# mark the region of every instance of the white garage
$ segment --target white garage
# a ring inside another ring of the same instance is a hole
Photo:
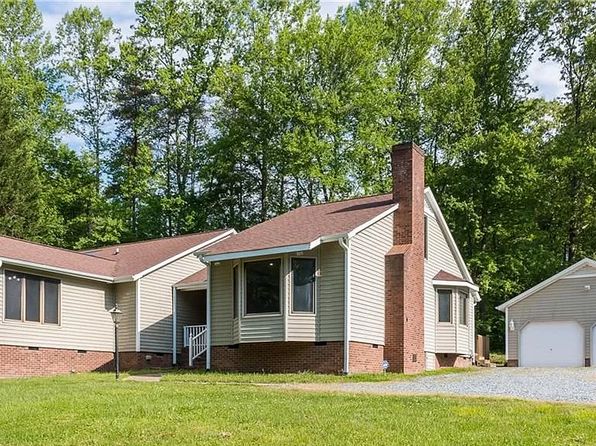
[[[555,321],[551,322],[531,322],[524,326],[520,333],[519,348],[519,366],[526,367],[579,367],[584,366],[584,331],[581,325],[573,321]]]
[[[580,367],[588,365],[596,366],[596,260],[584,259],[496,308],[505,313],[505,340],[506,360],[508,366],[536,367]]]

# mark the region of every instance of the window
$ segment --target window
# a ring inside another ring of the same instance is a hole
[[[6,271],[5,276],[5,318],[13,320],[36,322],[55,324],[59,324],[59,281],[48,279],[41,277]]]
[[[238,289],[239,279],[238,275],[239,271],[238,265],[233,266],[233,318],[237,318],[238,314]]]
[[[315,288],[316,278],[316,260],[312,258],[292,258],[292,312],[314,313]]]
[[[459,295],[459,323],[462,325],[467,325],[468,323],[468,295],[465,293],[460,292]]]
[[[442,322],[451,323],[451,296],[452,294],[450,290],[438,290],[438,322]]]
[[[24,280],[24,275],[7,271],[5,275],[5,318],[7,319],[22,320],[22,292]]]
[[[428,260],[428,218],[425,214],[424,219],[424,258]]]
[[[245,263],[245,282],[246,286],[245,301],[245,314],[280,313],[280,305],[281,259],[270,259],[261,261],[249,262]]]

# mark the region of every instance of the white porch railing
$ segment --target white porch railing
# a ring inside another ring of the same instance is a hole
[[[195,359],[207,351],[207,325],[197,325],[195,326],[184,326],[184,347],[188,347],[189,351],[189,366],[192,367],[194,359]]]

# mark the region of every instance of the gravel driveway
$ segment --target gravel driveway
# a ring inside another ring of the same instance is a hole
[[[572,402],[577,403],[596,404],[596,368],[490,368],[471,373],[463,373],[421,377],[405,381],[370,383],[349,383],[332,385],[328,390],[385,394],[433,394],[478,396],[491,397],[508,397],[544,401]]]

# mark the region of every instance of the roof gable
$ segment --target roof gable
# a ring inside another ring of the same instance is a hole
[[[500,311],[504,312],[508,308],[526,298],[536,293],[561,279],[572,278],[578,278],[596,275],[596,261],[588,258],[585,258],[545,280],[515,297],[496,307]]]
[[[135,276],[133,280],[147,274],[161,266],[193,252],[201,248],[217,241],[236,232],[232,230],[219,230],[214,231],[129,243],[98,248],[84,251],[87,255],[103,259],[109,259],[115,262],[114,271],[114,277],[118,278]]]
[[[0,236],[0,263],[31,268],[43,271],[59,273],[107,282],[135,280],[144,275],[195,251],[235,233],[235,230],[220,230],[209,232],[145,241],[123,244],[82,251],[76,251],[54,247],[33,242]]]
[[[430,188],[425,188],[425,199],[440,228],[443,233],[452,254],[453,255],[462,275],[466,282],[473,284],[474,282],[471,276],[463,258],[457,246],[440,208]],[[480,299],[478,295],[476,295],[478,301]]]

